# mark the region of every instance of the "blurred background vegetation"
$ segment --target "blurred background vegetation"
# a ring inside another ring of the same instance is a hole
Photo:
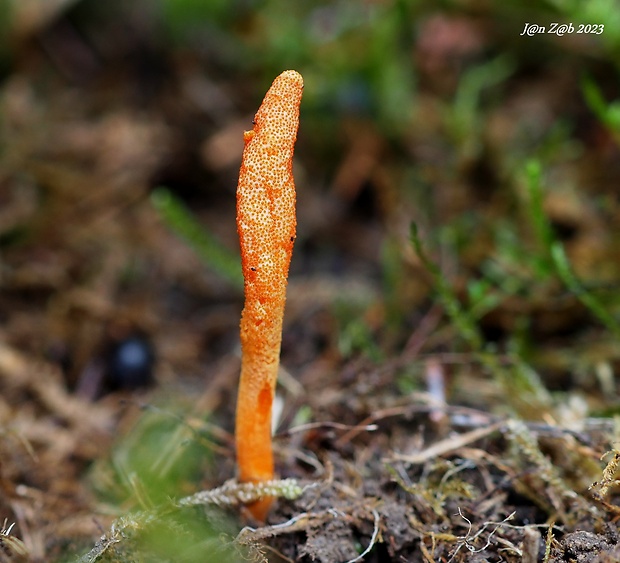
[[[235,377],[235,350],[241,305],[234,209],[243,134],[273,78],[288,67],[298,70],[306,80],[295,164],[298,193],[298,236],[292,265],[282,362],[296,377],[284,383],[290,400],[284,421],[321,417],[320,390],[330,385],[364,392],[363,377],[354,385],[345,367],[359,360],[389,367],[378,380],[365,382],[390,397],[427,389],[424,359],[437,359],[444,368],[446,401],[572,424],[588,416],[617,414],[620,361],[620,6],[616,0],[507,2],[398,0],[299,2],[280,0],[0,0],[0,339],[10,347],[58,367],[63,387],[85,400],[103,401],[149,381],[188,396],[177,400],[199,418],[212,415],[230,431]],[[137,382],[118,369],[116,353],[128,338],[142,339],[151,359]],[[170,468],[176,482],[207,471],[206,482],[220,482],[233,466],[199,470],[185,459],[186,476]],[[526,22],[548,27],[552,22],[574,23],[573,33],[521,35]],[[577,33],[580,24],[602,26],[602,33]],[[158,432],[172,432],[165,421]]]

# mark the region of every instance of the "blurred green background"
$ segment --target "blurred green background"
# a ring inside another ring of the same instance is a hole
[[[380,361],[404,353],[416,338],[416,353],[465,353],[464,365],[494,355],[501,364],[531,368],[542,377],[539,389],[598,391],[616,383],[601,383],[593,373],[617,373],[620,260],[618,185],[620,14],[617,1],[503,3],[398,1],[326,2],[160,0],[131,2],[3,0],[0,165],[3,211],[0,236],[7,273],[6,288],[21,297],[25,286],[34,296],[13,326],[15,300],[4,302],[9,340],[41,355],[59,349],[69,387],[78,387],[90,357],[101,355],[102,343],[136,329],[151,336],[176,371],[182,364],[195,374],[214,362],[233,344],[241,299],[234,217],[234,192],[242,145],[241,138],[272,79],[284,69],[294,68],[304,75],[305,87],[295,167],[299,204],[299,236],[292,265],[288,315],[290,329],[282,351],[294,369],[334,350],[336,363],[361,355]],[[76,287],[107,297],[106,329],[96,329],[97,320],[75,316],[75,304],[65,296]],[[456,400],[486,402],[484,395],[470,394],[471,369],[456,368],[453,391]],[[145,216],[151,211],[189,246],[168,246]],[[178,341],[192,341],[176,357],[161,319],[178,323]],[[216,303],[227,305],[226,321],[205,327]],[[435,306],[442,312],[429,332],[416,332]],[[398,385],[414,389],[421,383],[407,373]],[[551,33],[553,22],[573,25],[565,34]],[[485,363],[486,369],[503,381],[499,365]],[[539,33],[523,34],[534,23]]]
[[[490,410],[507,410],[529,419],[569,420],[594,414],[616,414],[619,404],[616,378],[620,368],[620,6],[617,0],[515,2],[393,0],[308,2],[240,0],[0,0],[0,244],[2,341],[60,367],[66,389],[92,401],[111,391],[105,381],[92,382],[92,367],[104,365],[108,345],[136,332],[147,335],[156,350],[155,380],[165,388],[180,379],[195,392],[234,353],[241,301],[234,216],[236,179],[242,150],[242,136],[273,78],[288,67],[298,70],[306,80],[295,164],[299,206],[298,235],[292,267],[282,361],[300,380],[307,394],[292,401],[318,413],[324,380],[311,367],[319,363],[337,385],[351,384],[339,370],[359,358],[389,368],[376,393],[405,394],[426,388],[423,359],[437,358],[448,372],[447,401]],[[230,431],[230,384],[220,399],[203,401]],[[548,32],[554,22],[574,26],[564,35]],[[531,36],[522,33],[528,23],[546,28]],[[217,483],[232,468],[228,466],[209,475]]]

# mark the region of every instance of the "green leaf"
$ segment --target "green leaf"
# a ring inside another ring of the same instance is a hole
[[[198,223],[196,219],[182,202],[167,189],[160,187],[153,191],[151,198],[152,204],[166,223],[176,234],[185,239],[210,269],[228,281],[237,288],[243,288],[243,280],[239,255],[230,251],[225,247],[204,227]]]

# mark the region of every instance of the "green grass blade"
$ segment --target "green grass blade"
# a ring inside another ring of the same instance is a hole
[[[554,265],[557,271],[558,275],[569,290],[613,333],[616,338],[620,338],[620,325],[616,319],[612,316],[602,302],[598,300],[595,296],[584,287],[573,272],[563,247],[559,242],[554,242],[551,248],[551,253]]]
[[[240,263],[240,258],[238,254],[232,252],[225,247],[210,233],[196,219],[183,203],[166,188],[160,187],[153,191],[151,198],[152,204],[170,229],[188,242],[191,247],[200,257],[209,268],[237,288],[243,288],[243,280]]]

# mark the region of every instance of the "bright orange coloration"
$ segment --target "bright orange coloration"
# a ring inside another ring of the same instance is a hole
[[[242,363],[236,414],[236,445],[239,480],[243,482],[257,482],[273,479],[274,467],[271,437],[271,413],[279,363],[283,317],[288,273],[296,231],[295,189],[292,171],[292,162],[299,121],[299,109],[303,88],[303,79],[297,72],[290,70],[282,73],[274,81],[255,116],[253,130],[244,133],[245,144],[237,191],[237,227],[240,241],[245,292],[245,304],[241,320]],[[268,498],[248,506],[253,515],[263,521],[272,501]]]

